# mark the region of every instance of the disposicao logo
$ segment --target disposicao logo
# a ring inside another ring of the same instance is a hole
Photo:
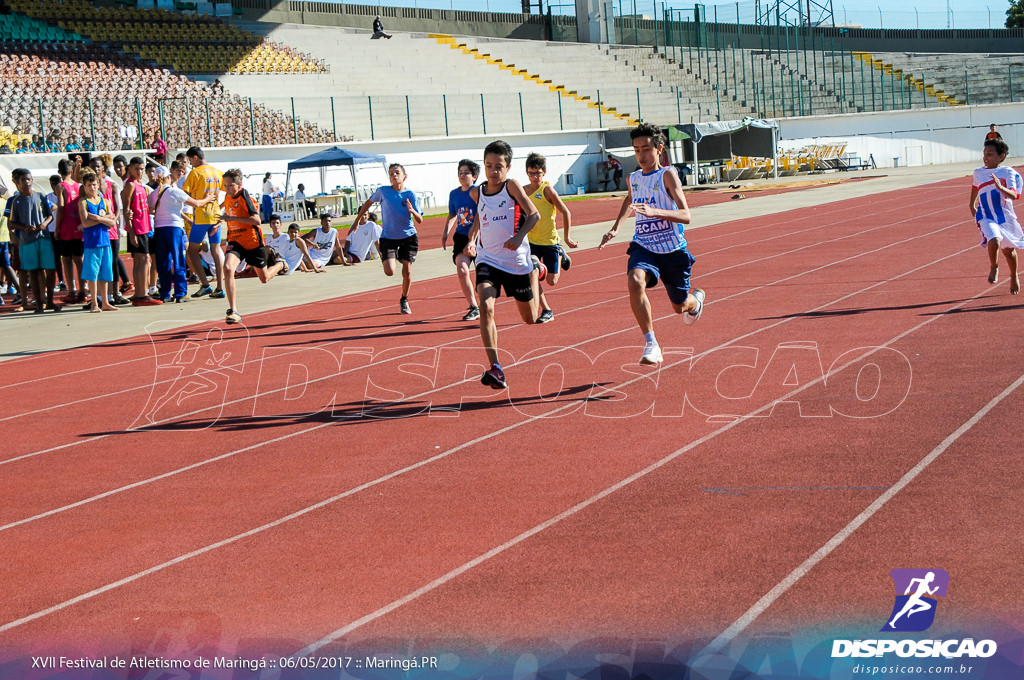
[[[895,602],[882,632],[918,632],[926,630],[934,623],[938,601],[935,597],[946,597],[949,581],[949,573],[941,569],[897,569],[890,572],[896,591]],[[881,657],[893,652],[900,657],[939,658],[989,658],[997,652],[997,644],[992,640],[975,641],[970,638],[941,640],[937,639],[905,640],[884,639],[852,640],[833,640],[832,658],[849,657]]]
[[[880,629],[884,632],[889,631],[916,632],[926,630],[933,624],[938,602],[935,596],[946,597],[949,581],[949,573],[941,569],[895,569],[890,572],[896,589],[896,597],[892,612],[885,626]]]

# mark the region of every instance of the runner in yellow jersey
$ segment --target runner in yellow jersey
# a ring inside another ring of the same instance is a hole
[[[578,248],[578,243],[570,238],[571,214],[567,207],[553,187],[544,179],[546,172],[546,159],[538,153],[531,153],[526,160],[526,169],[530,182],[524,189],[540,214],[540,221],[528,234],[531,253],[547,266],[547,276],[543,281],[550,287],[557,283],[562,269],[568,270],[571,264],[571,260],[559,243],[555,217],[556,210],[562,217],[564,243],[571,248]],[[554,315],[540,286],[540,305],[542,311],[536,323],[544,323],[554,320]]]

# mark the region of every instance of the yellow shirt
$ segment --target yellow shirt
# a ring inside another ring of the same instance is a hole
[[[193,169],[187,177],[185,183],[182,188],[185,193],[197,200],[201,200],[211,194],[220,192],[223,173],[212,166],[204,164]],[[212,225],[218,221],[219,207],[215,201],[195,210],[194,223],[198,225]]]
[[[555,245],[560,243],[556,227],[555,216],[555,206],[545,198],[544,193],[549,184],[546,180],[528,196],[540,213],[540,220],[528,234],[529,243],[540,245]]]

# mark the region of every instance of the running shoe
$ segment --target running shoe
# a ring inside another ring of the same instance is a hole
[[[690,325],[696,322],[700,317],[702,313],[706,294],[702,289],[696,289],[692,292],[697,302],[697,306],[695,311],[686,313],[683,320],[685,324]]]
[[[225,323],[230,324],[236,324],[241,322],[241,317],[238,313],[233,310],[229,308],[226,313]]]
[[[148,297],[135,297],[137,298],[132,298],[131,302],[133,307],[146,306],[155,306],[163,304],[161,300],[155,299]]]
[[[134,285],[128,282],[124,282],[120,287],[119,292],[123,295],[130,295],[134,293]]]
[[[548,309],[542,311],[542,312],[535,323],[542,324],[547,323],[554,320],[554,316],[552,310]]]
[[[655,342],[647,342],[645,346],[643,353],[639,361],[640,365],[657,365],[663,361],[663,355],[659,345]]]
[[[533,268],[537,270],[539,274],[538,279],[540,281],[545,281],[547,273],[547,268],[540,259],[536,256],[531,256],[533,264]]]
[[[480,315],[478,306],[471,306],[466,313],[462,318],[463,321],[471,321],[479,319]]]
[[[400,300],[400,313],[408,315],[412,313],[411,308],[408,301],[406,297],[402,297]]]
[[[563,247],[559,247],[561,258],[561,269],[567,271],[571,268],[572,261],[570,257]]]
[[[112,296],[111,300],[112,304],[116,306],[130,304],[131,301],[127,298],[119,294]]]
[[[217,299],[222,299],[226,297],[226,293],[222,288],[218,288],[211,293],[210,297]]]
[[[192,298],[200,298],[207,295],[212,295],[213,291],[212,287],[208,285],[201,287],[201,288],[191,295]]]
[[[498,365],[494,364],[491,368],[484,372],[481,378],[481,383],[498,390],[507,388],[507,384],[502,370]]]

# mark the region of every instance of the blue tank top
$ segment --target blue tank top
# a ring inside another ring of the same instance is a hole
[[[110,247],[110,242],[109,231],[106,225],[100,224],[92,226],[85,227],[83,231],[83,247],[88,248]],[[90,215],[105,216],[109,214],[109,209],[106,201],[102,196],[98,196],[95,203],[87,199],[83,195],[81,200],[83,200],[87,211]]]

